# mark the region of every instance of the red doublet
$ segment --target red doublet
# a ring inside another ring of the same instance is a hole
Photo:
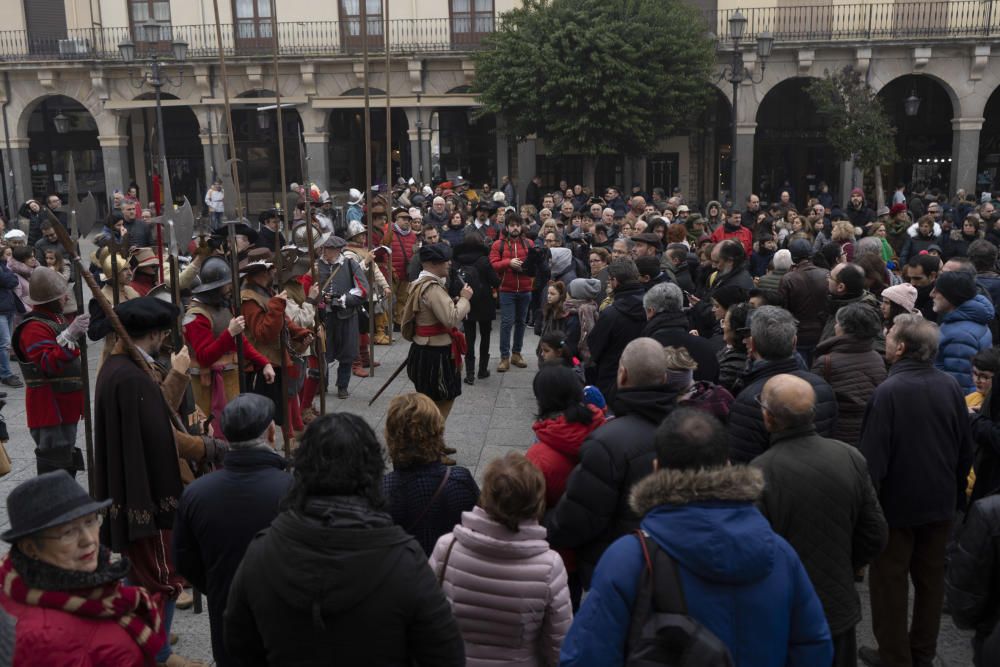
[[[27,425],[30,429],[77,423],[81,419],[83,411],[83,390],[67,392],[55,392],[50,384],[34,387],[28,386],[25,390]],[[38,367],[46,376],[60,377],[68,365],[81,355],[79,349],[68,349],[57,344],[52,330],[42,322],[30,321],[25,324],[20,336],[20,351],[23,356]],[[65,317],[36,306],[35,313],[60,324],[65,324]]]
[[[184,327],[184,334],[191,347],[198,365],[203,368],[209,368],[225,354],[235,352],[235,340],[226,329],[217,337],[213,336],[211,323],[205,316],[198,314],[188,323]],[[263,369],[269,362],[264,356],[260,354],[244,336],[243,341],[243,351],[246,361],[256,369]]]

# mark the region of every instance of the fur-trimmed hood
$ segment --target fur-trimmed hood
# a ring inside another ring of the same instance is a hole
[[[630,495],[630,507],[640,517],[659,505],[683,505],[707,501],[755,502],[764,489],[763,475],[758,469],[739,465],[711,469],[689,470],[660,469],[634,485]]]

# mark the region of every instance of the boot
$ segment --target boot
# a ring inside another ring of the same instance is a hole
[[[383,313],[379,313],[375,315],[375,330],[374,341],[376,345],[390,345],[391,341],[387,332],[388,320],[387,316]]]
[[[470,356],[466,356],[465,362],[466,372],[466,376],[464,380],[466,384],[471,386],[475,384],[474,372],[475,364],[475,359]]]
[[[47,472],[52,472],[58,470],[64,470],[74,477],[77,471],[74,462],[74,451],[75,447],[70,446],[42,449],[35,448],[37,474],[40,475]]]
[[[361,378],[366,378],[370,376],[369,371],[362,367],[362,363],[360,358],[356,358],[352,364],[352,372],[354,376]]]
[[[360,334],[359,355],[362,368],[371,368],[380,366],[380,363],[371,359],[369,346],[370,338],[369,334]]]
[[[490,377],[490,373],[488,369],[489,359],[490,359],[489,355],[484,356],[486,357],[481,357],[479,361],[478,379],[485,379]]]
[[[510,367],[510,357],[502,357],[498,365],[497,370],[498,373],[503,373],[509,371]]]
[[[519,368],[526,368],[527,364],[524,360],[521,354],[516,352],[511,355],[510,363]]]

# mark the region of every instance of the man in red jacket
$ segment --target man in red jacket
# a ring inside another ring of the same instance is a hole
[[[35,454],[38,474],[60,469],[66,470],[71,476],[84,469],[83,458],[79,448],[75,447],[78,423],[83,413],[83,391],[80,352],[76,342],[88,329],[90,318],[87,314],[78,315],[72,323],[62,314],[70,291],[67,280],[59,273],[47,267],[38,267],[30,278],[28,302],[34,307],[13,332],[13,348],[27,385],[25,401],[28,428],[36,444]]]
[[[417,235],[411,228],[412,220],[409,210],[405,208],[399,208],[393,214],[393,222],[394,231],[391,242],[391,254],[393,278],[393,310],[394,330],[399,331],[403,309],[409,293],[408,266],[414,255]]]
[[[507,372],[512,364],[520,368],[527,366],[521,354],[528,307],[530,303],[533,278],[522,270],[531,245],[522,237],[522,224],[520,219],[515,216],[507,216],[506,221],[506,235],[493,243],[490,253],[490,263],[501,279],[500,296],[501,325],[500,340],[501,359],[497,368],[498,372]],[[514,327],[513,355],[511,347],[511,330]]]
[[[752,233],[750,229],[742,225],[742,214],[738,211],[733,211],[727,221],[716,229],[711,236],[712,243],[718,243],[727,239],[734,239],[740,241],[744,247],[747,258],[753,253],[753,242]]]

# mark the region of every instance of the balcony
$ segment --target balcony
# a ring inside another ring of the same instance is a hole
[[[824,42],[881,42],[927,40],[969,40],[1000,37],[1000,0],[959,0],[950,2],[854,4],[818,6],[766,7],[740,9],[747,20],[744,38],[753,40],[757,34],[770,30],[776,43],[785,42],[809,43]],[[736,10],[732,9],[705,13],[709,28],[722,41],[730,41],[728,20]]]
[[[127,40],[135,42],[137,53],[161,52],[167,55],[171,40],[182,40],[188,43],[188,58],[218,58],[218,47],[215,24],[205,25],[173,26],[159,33],[157,41],[144,41],[129,27],[68,30],[66,35],[34,34],[29,31],[0,31],[0,61],[17,62],[98,60],[103,61],[121,61],[118,44]],[[424,53],[468,52],[480,48],[482,37],[490,32],[498,22],[493,20],[472,22],[457,18],[390,20],[388,34],[389,52],[401,54]],[[359,20],[346,21],[277,23],[279,56],[304,58],[331,56],[360,55],[362,49]],[[227,57],[273,56],[272,25],[268,22],[244,22],[237,25],[222,25],[222,44]],[[369,48],[372,54],[384,53],[384,23],[372,21],[369,30]]]

